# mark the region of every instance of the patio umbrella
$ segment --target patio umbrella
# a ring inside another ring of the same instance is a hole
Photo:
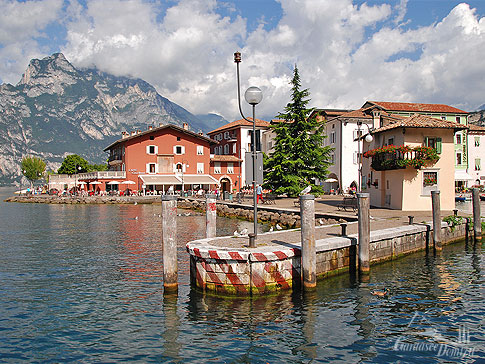
[[[334,178],[327,178],[329,179],[324,180],[324,182],[331,183],[338,182],[338,180]]]
[[[102,183],[98,181],[94,181],[89,183],[92,185],[95,185],[100,184]]]
[[[116,185],[120,183],[117,181],[111,181],[106,184],[112,185]]]
[[[136,182],[130,180],[126,180],[126,181],[121,182],[121,184],[132,185],[132,184],[136,184]]]

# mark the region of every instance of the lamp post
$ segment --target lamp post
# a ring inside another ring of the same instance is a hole
[[[359,160],[358,175],[358,192],[361,193],[362,191],[362,155],[360,147],[362,138],[360,134],[361,126],[364,125],[368,128],[368,132],[365,137],[364,140],[369,143],[373,141],[373,137],[372,137],[370,128],[368,124],[364,124],[361,120],[357,122],[358,130],[358,156]]]
[[[81,171],[82,167],[78,165],[76,165],[75,180],[75,189],[74,194],[77,195],[77,183],[78,173]]]
[[[184,197],[184,167],[189,168],[189,166],[188,161],[186,161],[182,160],[182,168],[181,172],[182,182],[182,188],[181,197]],[[185,163],[187,164],[184,164]]]
[[[21,195],[22,187],[22,181],[24,174],[25,176],[26,171],[25,169],[21,171],[22,173],[21,177],[20,178],[19,186],[20,188],[19,192],[19,196]]]
[[[262,100],[262,91],[258,87],[252,86],[245,91],[245,101],[252,106],[252,111],[253,115],[252,119],[253,129],[251,146],[252,154],[252,169],[253,179],[252,183],[253,187],[253,202],[254,224],[253,232],[254,236],[254,240],[250,238],[250,247],[254,247],[257,236],[257,207],[256,184],[256,125],[255,108]],[[252,122],[244,116],[241,105],[240,96],[240,88],[239,65],[241,61],[241,52],[234,52],[234,61],[237,66],[237,79],[238,101],[239,110],[242,117],[247,121]]]

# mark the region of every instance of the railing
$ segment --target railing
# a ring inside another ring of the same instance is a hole
[[[78,179],[82,180],[91,179],[113,179],[111,178],[121,179],[126,178],[126,172],[124,171],[95,171],[97,172],[92,172],[82,173],[78,174]]]
[[[122,161],[122,156],[120,155],[114,154],[116,155],[110,155],[108,159],[108,163],[114,161]]]
[[[364,157],[368,158],[372,158],[371,167],[377,171],[387,170],[404,169],[408,166],[411,166],[415,168],[420,168],[427,162],[435,162],[439,160],[439,156],[434,148],[426,147],[417,147],[413,148],[406,146],[386,146],[384,147],[375,149],[364,153]]]

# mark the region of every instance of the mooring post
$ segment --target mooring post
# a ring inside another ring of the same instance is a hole
[[[435,250],[442,250],[441,229],[441,221],[440,198],[440,191],[431,191],[432,204],[433,226],[433,245]]]
[[[216,199],[216,195],[212,194],[207,194],[206,197],[206,238],[212,238],[216,237],[216,224],[217,212]]]
[[[164,292],[177,292],[178,288],[178,278],[177,255],[176,228],[177,206],[177,197],[174,195],[164,195],[162,198],[162,239],[163,261],[163,280]]]
[[[474,237],[475,241],[481,241],[481,212],[480,203],[479,192],[478,188],[473,188],[472,191],[473,214],[473,223]]]
[[[370,199],[369,201],[370,193],[357,193],[358,213],[358,252],[359,258],[358,263],[359,269],[359,273],[365,275],[369,274],[370,270]]]
[[[315,208],[314,204],[315,198],[313,195],[300,195],[300,202],[301,224],[301,242],[302,246],[301,253],[301,265],[303,285],[304,289],[312,289],[316,287],[316,260],[315,237]]]

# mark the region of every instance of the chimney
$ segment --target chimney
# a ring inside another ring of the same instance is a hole
[[[122,134],[122,139],[127,138],[129,136],[127,132],[123,131]]]
[[[136,134],[140,134],[141,132],[141,130],[137,130],[136,133]]]
[[[376,129],[380,128],[382,126],[380,125],[381,117],[380,119],[381,114],[379,110],[373,110],[373,128]]]
[[[163,123],[159,123],[159,127],[162,127],[163,125]]]
[[[198,135],[203,136],[203,132],[200,131],[198,134]]]
[[[136,131],[131,131],[131,136],[132,136],[136,135]]]
[[[153,128],[153,126],[149,125],[148,128],[148,130],[152,130]]]
[[[187,123],[183,123],[183,128],[184,130],[188,130],[189,128],[188,129],[188,124]]]

